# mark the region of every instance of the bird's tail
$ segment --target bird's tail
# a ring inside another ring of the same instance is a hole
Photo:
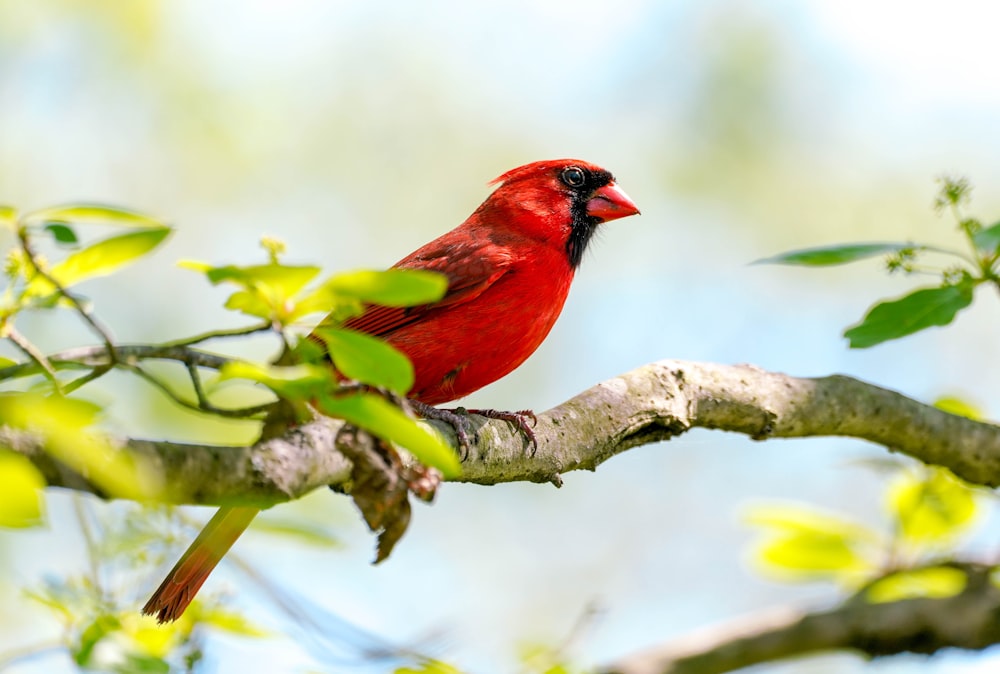
[[[156,616],[159,623],[174,621],[180,617],[209,575],[233,544],[252,522],[260,509],[250,507],[222,507],[205,526],[142,609],[143,614]]]

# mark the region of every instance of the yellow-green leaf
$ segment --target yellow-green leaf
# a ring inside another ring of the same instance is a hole
[[[306,400],[335,386],[331,368],[318,364],[302,364],[290,366],[267,365],[242,361],[238,361],[225,364],[220,370],[220,380],[236,378],[246,379],[264,384],[283,397],[300,400]]]
[[[391,269],[383,271],[356,271],[336,275],[324,282],[323,289],[337,296],[385,306],[410,306],[424,304],[439,300],[447,290],[447,279],[443,274],[421,270],[399,269]]]
[[[337,370],[347,377],[371,385],[386,388],[404,396],[414,384],[414,373],[413,366],[405,355],[383,340],[351,330],[326,328],[317,328],[315,332],[326,344],[330,355]]]
[[[162,500],[164,491],[155,471],[149,469],[140,457],[119,450],[109,439],[91,429],[100,408],[92,403],[83,400],[27,393],[0,394],[0,420],[9,425],[38,433],[42,437],[44,450],[58,460],[83,475],[109,495],[139,501]]]
[[[85,280],[110,274],[151,251],[161,243],[170,233],[170,229],[161,227],[141,230],[111,237],[91,245],[70,255],[62,261],[51,268],[50,275],[65,288]],[[29,285],[29,295],[42,295],[50,293],[54,290],[49,283],[38,276]]]
[[[0,449],[0,526],[22,528],[35,526],[43,522],[43,490],[45,486],[45,480],[39,471],[26,457],[8,450]]]
[[[17,226],[18,214],[18,210],[12,206],[0,204],[0,227],[7,227],[14,231]]]
[[[980,421],[984,419],[984,414],[978,407],[967,401],[956,396],[944,396],[937,399],[933,404],[937,408],[948,413],[968,418],[973,420]]]
[[[157,218],[135,211],[108,205],[80,203],[46,208],[29,213],[24,217],[24,221],[29,223],[40,222],[44,223],[53,222],[99,223],[135,228],[169,229],[165,222]]]
[[[379,396],[371,394],[356,394],[339,397],[324,395],[319,398],[319,408],[323,413],[346,421],[405,448],[425,465],[436,467],[447,477],[457,477],[460,473],[460,464],[454,451],[438,433],[405,414],[401,409]]]
[[[866,599],[872,603],[884,603],[919,598],[945,599],[959,594],[966,588],[967,578],[964,572],[956,568],[939,566],[898,572],[881,579],[871,585],[865,592]]]
[[[756,506],[744,517],[748,523],[764,530],[764,539],[756,546],[755,557],[764,570],[787,580],[807,580],[824,579],[853,585],[876,568],[874,560],[881,537],[869,528],[836,515],[823,513],[798,504]]]
[[[430,660],[420,664],[419,670],[411,667],[403,667],[395,669],[393,674],[461,674],[461,670],[449,664],[436,660]]]
[[[947,546],[970,528],[978,512],[978,506],[974,491],[944,468],[929,467],[924,470],[904,472],[889,488],[888,497],[890,511],[897,521],[901,536],[910,543],[935,547]]]

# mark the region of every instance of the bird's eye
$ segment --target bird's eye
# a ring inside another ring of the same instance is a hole
[[[574,166],[570,166],[563,170],[560,175],[561,181],[568,186],[574,188],[582,186],[585,181],[585,174],[581,168]]]

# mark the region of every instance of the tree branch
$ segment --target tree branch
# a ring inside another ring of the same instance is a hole
[[[480,440],[471,448],[459,480],[481,484],[523,481],[559,483],[562,472],[594,468],[610,457],[636,446],[666,440],[697,427],[739,432],[758,440],[775,437],[846,436],[868,440],[925,462],[945,466],[972,483],[993,486],[1000,484],[1000,427],[951,415],[891,391],[841,375],[808,379],[767,372],[749,365],[730,366],[669,360],[655,362],[601,383],[541,415],[535,428],[539,448],[531,453],[526,439],[507,422],[472,417]],[[349,478],[350,463],[336,449],[336,436],[342,422],[323,418],[251,447],[225,447],[123,439],[116,445],[142,458],[163,484],[172,485],[170,500],[179,503],[254,503],[266,505],[301,496],[322,485],[343,485]],[[50,485],[97,491],[84,477],[70,472],[47,456],[33,435],[4,428],[0,442],[28,455],[43,471]],[[431,423],[454,442],[454,430],[439,421]],[[119,347],[119,354],[128,358],[130,347]]]
[[[1000,642],[1000,623],[996,619],[1000,606],[1000,591],[990,580],[991,567],[971,564],[954,564],[966,573],[967,583],[962,593],[946,598],[919,598],[875,604],[855,598],[830,611],[807,614],[792,608],[773,610],[686,635],[676,641],[629,656],[601,670],[601,674],[715,674],[791,657],[837,650],[853,650],[869,657],[885,656],[907,652],[929,654],[951,647],[980,650]]]

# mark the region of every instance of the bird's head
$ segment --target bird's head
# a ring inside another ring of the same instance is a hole
[[[605,169],[581,160],[573,159],[559,159],[531,163],[508,171],[490,183],[500,185],[484,204],[483,208],[512,209],[515,213],[510,219],[519,232],[564,246],[571,268],[577,267],[596,228],[600,223],[640,213],[632,200],[616,183],[613,175]]]

